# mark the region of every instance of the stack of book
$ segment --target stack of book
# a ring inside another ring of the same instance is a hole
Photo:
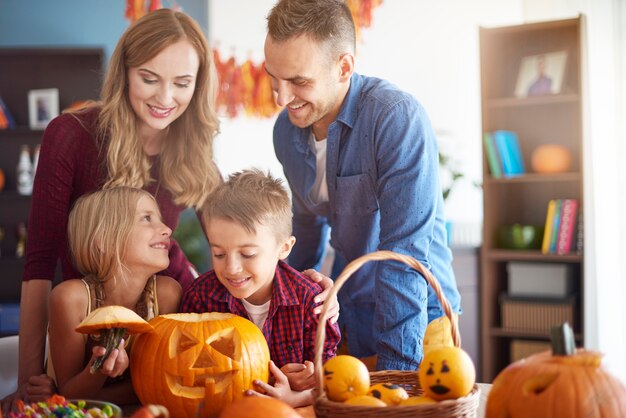
[[[12,116],[2,98],[0,96],[0,129],[15,128],[15,122]]]
[[[492,132],[486,132],[483,136],[487,160],[491,175],[495,178],[519,176],[525,173],[525,169],[518,138],[516,133],[512,131],[500,130]]]
[[[578,226],[579,208],[579,203],[577,199],[551,199],[548,204],[542,247],[542,254],[567,254],[579,250],[579,241],[578,236],[581,231],[577,231]]]

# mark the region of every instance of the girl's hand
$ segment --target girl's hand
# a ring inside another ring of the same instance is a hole
[[[112,350],[107,359],[103,362],[100,373],[109,377],[114,378],[119,376],[129,367],[129,359],[124,347],[125,343],[125,339],[122,339],[119,344],[118,348]],[[104,355],[106,351],[105,347],[97,346],[92,349],[92,358],[88,366],[90,367],[93,362],[96,358]]]
[[[307,389],[311,389],[315,387],[315,383],[314,366],[312,362],[307,360],[304,364],[296,363],[290,363],[283,366],[280,370],[284,373],[288,380],[291,388],[296,391],[302,391]]]
[[[274,387],[262,381],[256,380],[253,383],[259,391],[251,390],[246,390],[245,395],[250,396],[266,396],[275,398],[283,401],[293,407],[297,407],[309,405],[313,402],[312,390],[298,391],[292,390],[286,375],[277,367],[273,361],[270,361],[269,367],[271,372],[275,379]]]
[[[334,282],[328,277],[320,273],[313,269],[308,269],[303,272],[311,281],[319,284],[322,288],[323,291],[315,297],[314,301],[321,304],[326,300],[334,284]],[[328,311],[329,322],[333,324],[337,322],[339,317],[339,305],[336,295],[331,302]],[[322,305],[315,308],[314,313],[318,315],[321,313]]]

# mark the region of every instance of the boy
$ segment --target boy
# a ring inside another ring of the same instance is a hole
[[[270,370],[277,380],[274,386],[255,381],[257,388],[296,407],[311,404],[313,400],[312,389],[315,383],[312,364],[317,326],[314,297],[321,291],[320,287],[282,261],[288,256],[295,242],[291,232],[292,215],[290,198],[281,181],[256,170],[245,170],[234,174],[211,194],[201,212],[206,235],[210,244],[214,270],[200,276],[184,294],[181,304],[181,312],[229,312],[248,318],[260,328],[268,342],[271,357]],[[324,361],[334,356],[340,337],[338,325],[327,322],[323,357]]]

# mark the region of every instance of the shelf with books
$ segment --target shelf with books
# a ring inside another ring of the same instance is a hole
[[[502,184],[504,185],[514,183],[535,183],[558,182],[581,182],[581,173],[577,172],[566,172],[564,173],[545,174],[535,173],[525,173],[518,176],[506,178],[495,178],[491,176],[484,179],[482,183],[498,184]]]
[[[581,56],[582,16],[574,19],[527,24],[498,28],[480,28],[480,43],[483,151],[483,244],[481,250],[481,380],[489,381],[511,362],[510,344],[513,339],[547,339],[547,333],[524,329],[512,329],[503,322],[502,310],[504,305],[512,303],[508,280],[510,264],[521,263],[545,265],[566,265],[572,268],[576,291],[575,302],[566,305],[576,325],[577,342],[584,343],[584,257],[582,245],[576,250],[570,233],[570,251],[542,253],[541,248],[520,250],[504,249],[500,237],[500,230],[516,225],[521,225],[543,231],[546,227],[547,208],[551,200],[575,199],[581,208],[583,203],[582,122],[583,97]],[[558,90],[541,92],[538,96],[529,86],[528,62],[538,62],[542,54],[556,60],[557,56],[567,57],[557,63],[561,67],[556,71],[551,67],[552,76],[559,76]],[[514,138],[514,151],[523,169],[516,172],[509,164],[508,176],[501,161],[504,148],[498,149],[495,140],[490,146],[485,137],[502,131]],[[557,170],[546,169],[550,164],[539,165],[537,156],[548,148],[559,148],[566,157],[567,164]],[[533,312],[533,306],[521,304],[518,308],[522,317],[537,314],[540,319],[550,321],[549,309]]]

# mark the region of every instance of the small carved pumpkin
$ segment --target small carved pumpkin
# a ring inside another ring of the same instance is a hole
[[[475,368],[471,359],[467,353],[459,347],[449,346],[438,346],[427,351],[418,370],[419,382],[424,391],[425,395],[435,400],[455,399],[465,396],[471,392],[475,382]]]
[[[134,342],[131,352],[131,374],[134,389],[142,404],[157,403],[163,405],[177,417],[196,417],[197,411],[204,417],[217,415],[224,405],[243,397],[244,391],[253,387],[252,382],[257,379],[267,382],[269,375],[269,351],[267,343],[260,330],[249,320],[233,314],[211,313],[197,314],[165,314],[149,321],[154,328],[154,332],[143,334]]]
[[[549,352],[539,353],[513,363],[506,367],[495,379],[486,404],[486,418],[520,418],[524,417],[543,418],[561,417],[574,418],[626,418],[626,387],[616,378],[600,367],[601,357],[599,353],[582,349],[575,349],[571,328],[566,324],[553,331],[552,343],[553,353]]]

